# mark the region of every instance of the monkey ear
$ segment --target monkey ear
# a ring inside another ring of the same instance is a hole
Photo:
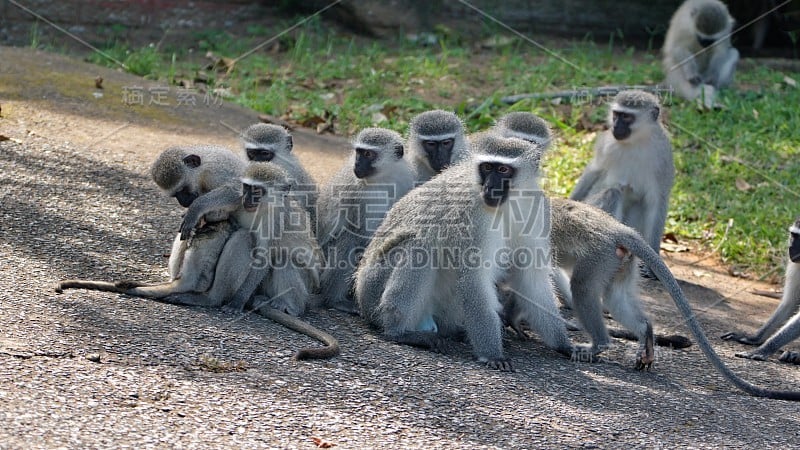
[[[653,121],[657,121],[659,117],[660,113],[660,108],[657,106],[655,106],[652,110],[651,114],[652,116]]]
[[[290,135],[288,135],[287,151],[291,152],[293,148],[293,137]]]
[[[195,154],[191,154],[184,157],[183,161],[185,165],[191,168],[195,168],[200,166],[201,164],[201,157]]]
[[[394,152],[397,159],[403,158],[404,154],[404,149],[403,145],[398,143],[395,146]]]

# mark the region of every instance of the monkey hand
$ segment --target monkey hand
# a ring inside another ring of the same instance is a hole
[[[724,340],[733,340],[746,345],[759,345],[762,343],[753,337],[742,333],[732,332],[728,332],[719,337]]]
[[[180,240],[186,240],[190,238],[193,230],[197,226],[200,221],[201,217],[195,217],[195,215],[188,212],[184,216],[183,220],[180,226]]]
[[[698,74],[688,79],[688,81],[692,86],[696,87],[702,84],[704,82],[703,81],[702,77]]]

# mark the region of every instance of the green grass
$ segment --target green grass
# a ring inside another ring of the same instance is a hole
[[[270,51],[271,46],[237,62],[231,74],[210,72],[211,82],[231,88],[238,103],[261,112],[306,125],[332,116],[336,133],[349,137],[363,127],[377,125],[405,132],[410,119],[417,113],[434,108],[454,109],[464,118],[470,131],[482,130],[504,113],[514,110],[529,110],[551,121],[559,139],[545,163],[548,190],[557,195],[568,194],[591,155],[593,138],[607,114],[603,100],[574,103],[525,100],[511,106],[499,103],[501,97],[518,93],[555,91],[587,86],[657,84],[662,78],[657,51],[634,50],[620,34],[605,42],[581,41],[542,42],[571,65],[520,39],[488,49],[477,44],[499,30],[488,28],[483,36],[458,36],[450,30],[441,31],[439,45],[423,47],[400,37],[393,41],[372,41],[334,33],[315,20],[279,39],[279,51]],[[666,230],[717,253],[724,262],[759,276],[770,273],[784,260],[787,228],[797,214],[798,195],[796,180],[800,179],[800,89],[783,82],[784,73],[764,67],[738,71],[736,89],[722,93],[722,111],[699,112],[691,102],[666,99],[666,124],[672,135],[677,173]],[[196,34],[193,53],[184,48],[128,48],[117,40],[103,48],[140,76],[167,81],[190,77],[209,62],[202,57],[208,51],[223,57],[236,57],[284,28],[250,27],[251,38],[238,38],[226,32],[213,30]],[[89,59],[105,65],[109,62],[95,55]]]

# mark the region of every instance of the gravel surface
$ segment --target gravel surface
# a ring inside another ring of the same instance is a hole
[[[227,314],[215,309],[180,307],[113,294],[82,291],[52,292],[56,281],[66,278],[165,280],[167,251],[180,221],[180,207],[160,195],[146,175],[149,163],[166,144],[211,141],[236,146],[235,136],[216,123],[220,120],[240,127],[255,119],[253,114],[227,105],[216,111],[175,110],[162,120],[93,103],[90,87],[85,94],[59,93],[57,84],[23,84],[23,72],[35,69],[93,79],[98,74],[121,83],[142,81],[64,58],[0,47],[0,60],[18,62],[0,67],[0,135],[10,139],[0,142],[0,271],[0,448],[195,448],[314,448],[333,444],[338,448],[559,448],[718,447],[789,448],[798,445],[800,404],[752,398],[738,391],[717,374],[696,346],[683,350],[658,349],[656,365],[649,373],[632,370],[637,344],[618,340],[601,364],[572,363],[544,347],[537,338],[521,342],[510,333],[504,344],[517,372],[491,372],[473,360],[467,345],[452,342],[445,356],[385,342],[356,317],[322,309],[310,312],[306,319],[336,336],[342,345],[342,356],[326,361],[292,362],[293,350],[316,343],[259,316]],[[800,389],[800,370],[795,366],[733,358],[743,347],[715,337],[733,328],[753,331],[769,314],[777,302],[748,294],[748,289],[771,287],[726,276],[713,264],[696,264],[697,256],[669,256],[668,261],[725,361],[750,381],[774,388]],[[298,152],[317,179],[324,179],[339,167],[347,143],[296,131]],[[654,282],[646,282],[646,306],[659,332],[688,334],[672,302]]]

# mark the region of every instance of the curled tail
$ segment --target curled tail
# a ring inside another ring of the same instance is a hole
[[[138,287],[146,286],[146,284],[133,281],[124,281],[112,282],[88,280],[64,280],[56,284],[55,288],[55,292],[60,294],[67,289],[83,289],[119,293],[126,293],[131,289]]]
[[[795,401],[800,401],[800,391],[776,390],[768,389],[757,386],[745,380],[732,371],[719,357],[711,345],[675,278],[659,256],[642,239],[635,235],[627,236],[620,245],[627,249],[642,260],[654,273],[672,297],[676,305],[684,317],[699,346],[714,367],[734,385],[748,394],[759,397]]]
[[[331,358],[338,355],[340,351],[338,340],[329,334],[296,317],[290,315],[269,306],[265,306],[259,310],[260,314],[288,328],[318,340],[326,345],[320,348],[301,348],[295,354],[293,359],[297,360],[314,359],[324,359]]]

